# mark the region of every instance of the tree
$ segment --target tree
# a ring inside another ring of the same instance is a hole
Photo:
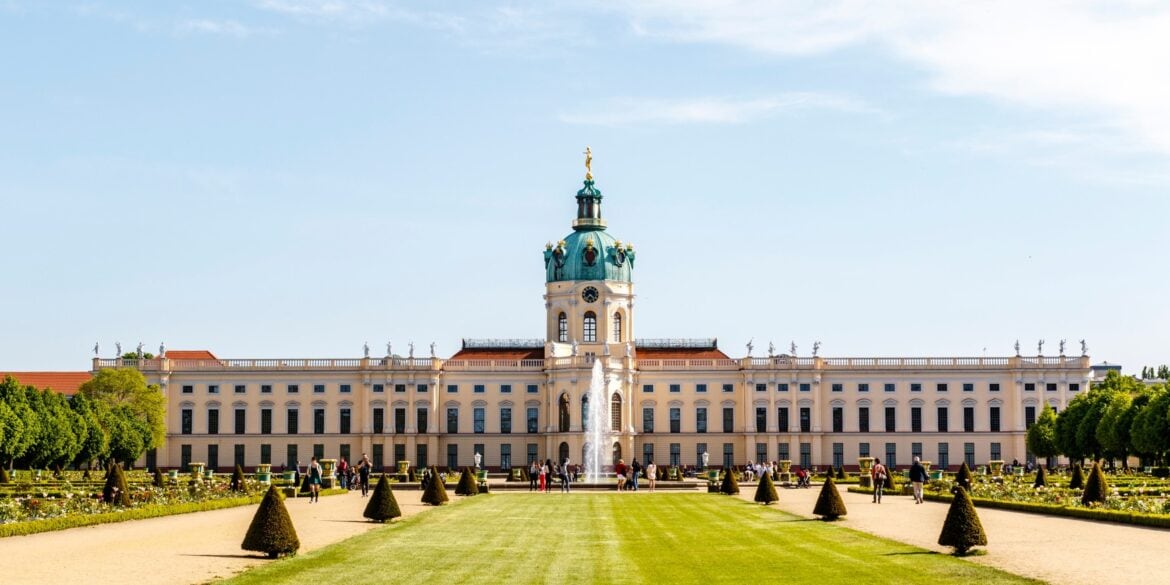
[[[132,412],[126,406],[122,406],[106,410],[101,420],[110,437],[109,455],[116,461],[125,462],[131,465],[146,449],[145,436],[148,432],[147,422],[133,418]]]
[[[1120,458],[1123,462],[1123,466],[1127,466],[1126,459],[1132,452],[1131,429],[1137,410],[1133,407],[1133,399],[1129,393],[1119,392],[1112,396],[1097,426],[1097,441],[1101,445],[1104,456],[1110,460]]]
[[[1071,476],[1069,484],[1069,489],[1082,489],[1084,486],[1084,475],[1080,464],[1074,464],[1072,468]]]
[[[779,500],[778,495],[770,474],[766,473],[761,476],[753,501],[767,505]]]
[[[1027,432],[1026,439],[1027,449],[1037,457],[1046,459],[1053,457],[1059,453],[1056,438],[1057,415],[1050,405],[1046,403],[1037,419]]]
[[[957,486],[938,541],[939,545],[952,547],[956,555],[966,555],[973,546],[986,546],[987,539],[972,501],[966,490]]]
[[[103,488],[103,501],[117,506],[124,507],[130,506],[128,485],[122,469],[120,465],[114,464],[107,475],[106,482]]]
[[[0,413],[0,420],[4,425],[5,440],[0,442],[0,464],[6,464],[11,468],[16,459],[20,458],[29,450],[38,432],[39,418],[29,405],[24,388],[12,376],[7,376],[0,383],[0,402],[6,406]]]
[[[1131,440],[1134,452],[1140,455],[1148,457],[1160,463],[1165,461],[1165,455],[1170,449],[1170,393],[1163,385],[1153,389],[1146,403],[1140,407],[1134,417],[1131,429]]]
[[[403,516],[386,477],[382,475],[378,482],[370,499],[364,511],[363,516],[377,522],[382,522]]]
[[[724,476],[720,488],[720,493],[727,495],[739,494],[740,490],[732,468],[728,468],[724,470]]]
[[[275,486],[271,486],[262,501],[249,527],[242,545],[243,549],[267,554],[271,558],[294,554],[300,547],[299,540],[282,498]]]
[[[847,514],[847,509],[835,485],[835,482],[830,478],[824,483],[816,501],[813,512],[816,515],[821,516],[823,520],[830,521],[838,518]]]
[[[77,414],[80,424],[84,425],[86,432],[80,443],[78,452],[74,458],[74,463],[79,466],[84,463],[90,463],[95,460],[103,460],[109,456],[110,448],[110,437],[108,431],[103,427],[96,405],[87,397],[76,394],[70,402],[70,406]]]
[[[1099,465],[1095,462],[1091,471],[1082,496],[1082,504],[1086,506],[1105,503],[1109,490],[1107,481]]]
[[[145,378],[136,368],[112,368],[98,371],[92,378],[80,386],[78,393],[115,411],[129,414],[132,420],[138,423],[134,425],[135,429],[142,433],[142,448],[135,455],[135,459],[145,450],[163,446],[166,435],[166,400],[157,385],[148,385]]]

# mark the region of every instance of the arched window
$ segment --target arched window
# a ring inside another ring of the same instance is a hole
[[[615,312],[612,319],[613,323],[613,343],[619,343],[622,341],[622,317],[619,312]]]
[[[567,394],[562,394],[559,401],[559,432],[569,432],[570,422],[569,399]]]
[[[567,442],[561,442],[559,448],[559,463],[566,463],[569,459],[569,447]]]
[[[588,431],[590,427],[590,406],[589,395],[587,394],[583,396],[581,406],[582,414],[583,430]]]
[[[567,317],[565,313],[561,312],[558,317],[557,328],[557,340],[560,342],[568,342],[568,330]]]
[[[588,343],[595,343],[597,340],[596,334],[597,324],[596,314],[591,311],[585,313],[583,325],[583,342]]]
[[[616,466],[622,458],[622,451],[621,446],[619,442],[614,442],[613,446],[612,455],[612,464]]]
[[[622,400],[620,394],[615,392],[612,396],[610,413],[611,417],[611,430],[614,432],[622,432],[622,416],[621,412]]]

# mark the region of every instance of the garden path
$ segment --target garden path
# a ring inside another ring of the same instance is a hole
[[[232,575],[245,569],[269,561],[241,549],[240,545],[258,505],[110,524],[0,539],[0,558],[6,559],[3,582],[17,584],[59,583],[68,575],[90,584],[172,585],[202,583]],[[352,493],[322,497],[319,503],[310,504],[307,498],[285,499],[301,544],[300,553],[308,552],[364,532],[378,526],[361,518],[366,502],[357,491]],[[405,517],[426,508],[420,503],[421,491],[395,491],[396,498]]]
[[[1059,585],[1100,585],[1106,583],[1124,583],[1128,585],[1163,585],[1167,582],[1165,554],[1170,550],[1170,530],[1165,530],[984,508],[979,508],[978,513],[989,540],[987,555],[968,557],[971,561]],[[850,528],[935,551],[949,552],[949,548],[938,546],[937,541],[950,504],[929,502],[917,506],[911,497],[885,497],[882,504],[873,504],[870,495],[847,493],[843,487],[839,489],[849,512],[841,524]],[[810,489],[778,489],[780,500],[777,506],[785,511],[810,518],[820,489],[818,484]],[[744,486],[740,496],[750,501],[754,497],[755,486]]]

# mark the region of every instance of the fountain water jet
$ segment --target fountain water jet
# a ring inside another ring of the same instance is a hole
[[[594,359],[588,395],[588,408],[585,423],[585,435],[586,447],[584,455],[584,463],[586,476],[589,482],[597,482],[601,480],[605,454],[612,449],[607,413],[609,408],[608,387],[601,359]]]

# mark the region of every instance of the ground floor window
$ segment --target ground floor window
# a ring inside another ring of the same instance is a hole
[[[189,466],[192,457],[191,452],[191,445],[185,444],[180,447],[181,454],[180,457],[180,470],[185,473],[189,471]]]
[[[677,443],[670,443],[670,465],[676,467],[681,465],[681,444]]]
[[[800,458],[799,465],[803,468],[811,468],[812,464],[811,459],[811,443],[800,443],[799,450],[800,448]]]
[[[260,464],[266,464],[271,465],[271,444],[260,444]]]
[[[348,463],[352,463],[351,450],[351,444],[342,444],[339,448],[339,459],[344,459]]]
[[[756,461],[760,463],[766,462],[768,459],[768,452],[766,443],[756,443]]]
[[[870,444],[867,442],[859,443],[859,457],[870,457]]]
[[[502,444],[500,447],[500,468],[503,470],[510,470],[512,466],[511,456],[512,456],[511,444]]]
[[[842,468],[844,464],[844,443],[833,443],[832,447],[833,451],[832,455],[833,459],[833,463],[832,464],[834,468]]]
[[[207,448],[207,470],[213,471],[213,472],[217,470],[219,466],[218,451],[218,445],[211,444]]]
[[[447,444],[447,468],[451,470],[459,468],[458,461],[458,445],[454,444]]]
[[[428,452],[426,444],[420,444],[416,446],[416,459],[415,466],[418,468],[425,468],[429,466],[428,459]]]
[[[975,444],[970,442],[964,444],[964,459],[967,464],[969,468],[974,469],[975,465]]]
[[[778,443],[778,456],[779,460],[791,461],[790,455],[789,443]]]
[[[313,452],[313,456],[319,461],[325,457],[325,453],[324,444],[314,444],[312,448]]]
[[[940,469],[945,471],[949,466],[949,443],[939,443],[938,448],[938,459],[937,463],[939,468]]]
[[[916,442],[911,444],[911,454],[912,458],[917,458],[921,460],[923,455],[922,450],[922,443]]]
[[[997,442],[991,442],[990,445],[990,454],[991,460],[1002,460],[1001,443]]]
[[[371,461],[372,467],[371,471],[382,471],[384,468],[384,445],[380,444],[376,444],[372,446],[372,459]]]
[[[653,461],[655,456],[655,451],[654,444],[650,443],[644,443],[643,446],[643,464],[647,464]]]
[[[234,465],[243,468],[245,465],[245,445],[241,444],[234,444]]]
[[[731,468],[735,465],[734,458],[734,443],[723,443],[723,467],[726,469]]]
[[[896,443],[886,443],[885,448],[885,459],[884,463],[888,468],[892,470],[896,468],[897,451],[897,447]]]
[[[539,460],[538,453],[538,445],[534,443],[528,443],[526,447],[527,456],[527,460],[529,463]]]
[[[704,468],[703,456],[707,451],[707,443],[696,443],[696,467],[702,469]]]
[[[286,452],[286,464],[288,469],[297,470],[299,466],[298,447],[296,444],[288,444]]]
[[[402,444],[395,444],[393,448],[393,460],[396,467],[399,461],[407,461],[406,450],[406,445]]]

